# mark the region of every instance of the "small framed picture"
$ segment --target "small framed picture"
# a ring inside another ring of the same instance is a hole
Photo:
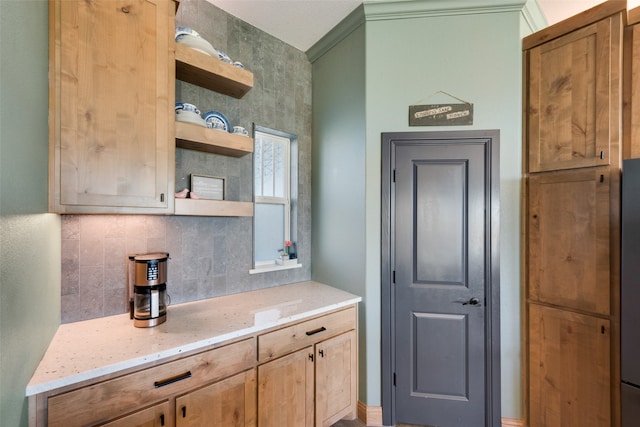
[[[225,200],[225,179],[220,177],[191,174],[191,192],[198,196],[200,199],[219,200]]]

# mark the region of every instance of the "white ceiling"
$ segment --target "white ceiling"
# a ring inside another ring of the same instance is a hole
[[[318,41],[345,17],[363,2],[362,0],[206,0],[229,13],[280,39],[302,51],[306,51]],[[590,8],[605,0],[537,0],[549,23],[553,24]]]

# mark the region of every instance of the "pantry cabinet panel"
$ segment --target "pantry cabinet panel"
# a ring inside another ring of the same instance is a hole
[[[610,326],[608,320],[543,306],[532,303],[529,307],[529,336],[531,343],[529,350],[529,371],[531,378],[529,394],[530,427],[596,427],[611,426],[611,400],[608,394],[602,392],[610,389]]]
[[[173,51],[174,3],[160,0],[67,1],[55,0],[50,5],[50,211],[65,213],[169,213],[173,210],[175,138],[173,114],[175,73]]]
[[[577,168],[609,164],[616,153],[611,151],[611,141],[617,142],[621,121],[620,96],[615,92],[621,81],[621,18],[617,15],[602,20],[535,47],[524,53],[527,64],[526,84],[528,101],[527,109],[528,165],[530,172]]]
[[[629,80],[631,44],[622,42],[627,11],[625,2],[607,1],[589,10],[523,38],[524,81],[523,210],[522,224],[523,312],[523,336],[525,424],[531,427],[620,427],[620,190],[622,157],[631,153],[628,133],[623,133],[623,116],[629,120],[631,94],[624,88],[627,105],[623,107],[623,71]]]
[[[606,167],[532,175],[529,181],[529,210],[528,214],[529,230],[529,299],[579,310],[606,315],[610,313],[610,249],[609,230],[610,222],[609,199],[610,195],[609,172]]]

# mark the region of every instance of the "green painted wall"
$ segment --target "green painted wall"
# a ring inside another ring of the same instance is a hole
[[[326,51],[313,47],[314,113],[314,157],[314,180],[313,277],[319,280],[330,276],[334,282],[357,280],[354,292],[363,296],[365,312],[361,325],[361,377],[360,399],[369,406],[381,405],[380,352],[380,245],[381,132],[499,129],[501,137],[500,195],[501,227],[500,249],[502,414],[507,418],[521,418],[520,323],[520,220],[522,71],[521,37],[545,25],[535,1],[503,0],[416,0],[407,2],[364,2],[364,39],[355,44],[352,36],[326,43]],[[425,103],[458,102],[439,91],[447,92],[474,104],[474,125],[455,127],[408,127],[408,105]],[[359,260],[332,270],[326,251],[336,246],[350,254],[364,252],[364,264]],[[350,224],[343,224],[336,216],[351,181],[358,183],[358,191],[364,190],[364,198],[356,192],[347,207]],[[351,76],[351,66],[365,81],[365,90],[335,86],[346,74],[352,81],[360,81],[357,76]],[[333,144],[346,141],[349,145],[348,152],[333,151]],[[350,132],[365,125],[366,135]],[[360,64],[362,53],[357,50],[364,49],[365,67]],[[362,117],[362,102],[365,110],[364,123],[356,124]],[[329,220],[321,220],[327,213],[335,215]],[[355,109],[342,109],[344,102]],[[340,114],[332,115],[336,107]]]
[[[364,297],[366,276],[365,254],[362,249],[366,243],[364,206],[365,184],[365,88],[364,25],[361,25],[332,50],[313,63],[313,102],[312,191],[313,198],[312,209],[312,279],[340,288]],[[360,351],[360,400],[366,399],[366,361],[365,352]],[[361,331],[365,330],[367,324],[364,320],[368,307],[367,299],[363,298],[359,311]],[[366,343],[361,332],[359,346],[363,349]]]
[[[27,402],[25,396],[25,388],[60,322],[60,220],[58,215],[47,214],[48,118],[48,6],[45,0],[1,0],[0,5],[0,426],[27,426]]]

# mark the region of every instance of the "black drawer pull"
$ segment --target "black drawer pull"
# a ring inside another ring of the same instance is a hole
[[[154,382],[154,386],[155,388],[159,388],[179,381],[190,378],[192,375],[190,371],[187,371],[187,372],[168,378],[164,380]]]
[[[323,325],[323,327],[309,331],[306,332],[306,335],[309,336],[325,331],[326,331],[326,329]]]

